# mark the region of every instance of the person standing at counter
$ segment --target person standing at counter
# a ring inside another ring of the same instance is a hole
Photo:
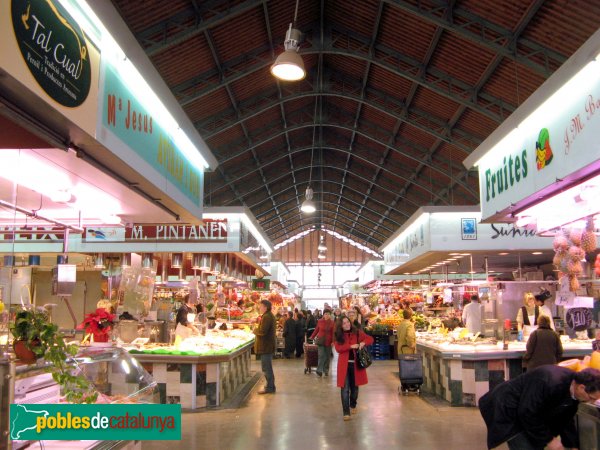
[[[482,329],[482,306],[479,299],[478,295],[474,294],[470,298],[471,302],[464,307],[462,314],[462,319],[465,324],[466,328],[474,335],[481,333]]]
[[[519,333],[519,340],[527,339],[531,333],[537,328],[537,322],[540,314],[539,307],[535,305],[535,300],[534,295],[530,292],[524,293],[524,305],[518,311],[516,319]]]
[[[402,311],[403,319],[400,323],[397,328],[398,352],[400,354],[416,354],[416,334],[414,324],[411,319],[413,314],[411,309],[406,309]]]
[[[176,319],[176,324],[175,335],[179,336],[183,339],[190,337],[191,335],[199,333],[198,329],[193,325],[196,315],[196,305],[191,301],[188,293],[184,298],[184,302],[177,312]]]
[[[593,402],[600,399],[600,371],[590,368],[577,372],[558,366],[546,365],[502,383],[479,399],[479,408],[488,429],[487,444],[489,449],[495,448],[506,441],[510,450],[534,450],[538,449],[559,450],[566,448],[579,448],[578,436],[574,418],[577,412],[579,402]]]
[[[258,324],[254,330],[256,338],[254,350],[256,354],[260,357],[261,363],[261,369],[265,377],[266,383],[264,389],[258,391],[259,394],[274,394],[276,391],[275,382],[275,378],[272,366],[273,355],[276,349],[276,321],[275,317],[271,311],[272,305],[270,301],[266,300],[261,300],[259,307],[259,311],[261,314]]]
[[[532,332],[527,342],[526,352],[523,358],[523,365],[530,371],[540,366],[548,364],[557,364],[560,360],[562,356],[563,350],[562,344],[560,338],[556,332],[550,328],[550,319],[544,315],[540,315],[538,319],[538,329]]]

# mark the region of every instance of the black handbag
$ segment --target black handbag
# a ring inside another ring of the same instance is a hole
[[[358,349],[356,352],[356,363],[358,367],[362,369],[366,369],[368,367],[372,364],[372,360],[371,355],[365,345],[362,349]],[[357,339],[359,335],[357,331]]]

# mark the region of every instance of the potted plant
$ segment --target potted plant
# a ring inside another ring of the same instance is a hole
[[[98,307],[95,312],[87,314],[82,324],[80,324],[78,328],[83,328],[88,335],[90,335],[94,342],[109,342],[110,332],[114,324],[115,316],[106,310],[106,308]]]
[[[14,338],[13,345],[18,358],[24,363],[32,363],[42,357],[49,364],[45,370],[51,373],[54,380],[61,386],[67,401],[75,403],[92,403],[96,401],[97,395],[91,383],[84,377],[73,374],[74,366],[72,359],[79,349],[76,345],[68,344],[64,341],[64,336],[58,331],[58,326],[50,322],[47,313],[43,310],[31,308],[19,310],[16,314],[14,323],[10,325],[10,330]],[[21,351],[25,351],[25,355],[21,355]]]

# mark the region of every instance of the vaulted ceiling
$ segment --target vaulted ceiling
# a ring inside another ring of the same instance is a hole
[[[210,206],[247,205],[275,244],[313,226],[322,226],[341,233],[375,250],[422,205],[471,205],[479,203],[477,172],[465,170],[462,161],[600,27],[600,2],[585,0],[299,0],[296,27],[305,34],[300,50],[308,75],[300,82],[279,82],[268,72],[273,61],[283,49],[284,36],[295,13],[296,0],[195,1],[191,0],[112,0],[117,9],[219,161],[218,169],[206,175],[205,204]],[[315,193],[317,212],[311,216],[299,212],[309,182]]]

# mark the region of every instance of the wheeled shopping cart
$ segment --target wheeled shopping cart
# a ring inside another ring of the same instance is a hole
[[[316,344],[312,344],[305,341],[303,345],[304,353],[305,365],[304,374],[311,373],[313,367],[316,369],[318,365],[318,347]]]
[[[399,375],[400,381],[399,392],[406,396],[410,392],[416,392],[419,396],[420,392],[420,388],[423,383],[423,372],[422,355],[417,353],[417,354],[398,354],[399,362]]]

